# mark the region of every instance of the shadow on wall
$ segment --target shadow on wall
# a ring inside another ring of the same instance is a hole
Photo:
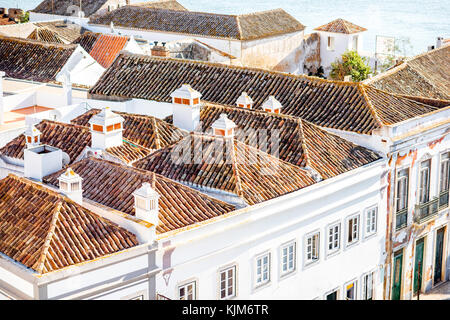
[[[318,33],[312,33],[305,36],[300,46],[295,49],[275,66],[273,68],[274,71],[287,72],[295,74],[310,74],[315,75],[317,72],[321,64],[320,51],[320,37]]]

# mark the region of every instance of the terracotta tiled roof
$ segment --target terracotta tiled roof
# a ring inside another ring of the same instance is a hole
[[[381,158],[375,153],[328,132],[313,124],[295,117],[279,114],[269,113],[258,110],[251,110],[242,108],[205,103],[200,112],[200,118],[205,132],[212,132],[211,127],[212,123],[218,119],[221,113],[225,113],[237,126],[235,136],[237,140],[249,145],[263,150],[270,154],[276,154],[282,160],[301,167],[309,167],[317,171],[323,179],[329,178],[367,164]],[[267,135],[267,140],[271,141],[273,135],[278,141],[274,146],[278,150],[272,150],[272,144],[268,143],[263,139],[263,144],[259,146],[261,138],[257,135],[262,132],[258,130],[266,130],[262,133]],[[165,120],[172,123],[172,115]]]
[[[151,8],[131,6],[126,6],[102,15],[91,17],[90,24],[109,25],[112,20],[115,26],[122,27],[180,33],[192,35],[197,35],[242,40],[250,40],[294,32],[304,30],[304,26],[294,18],[283,10],[279,9],[243,15],[228,15],[199,12],[172,10],[167,10]]]
[[[116,100],[134,98],[170,102],[170,94],[186,82],[202,94],[205,101],[227,105],[235,105],[236,101],[243,91],[247,92],[255,102],[254,109],[261,109],[261,105],[272,95],[282,104],[281,113],[304,119],[320,126],[361,133],[368,133],[384,124],[402,121],[412,116],[418,116],[436,110],[436,107],[426,105],[378,90],[374,90],[360,83],[332,81],[313,77],[292,75],[284,73],[252,68],[247,68],[189,60],[171,59],[121,53],[111,66],[88,93],[93,98]],[[393,116],[388,114],[395,109]]]
[[[160,174],[174,180],[179,181],[194,187],[215,189],[232,193],[243,199],[247,204],[251,205],[277,197],[301,189],[315,182],[307,171],[247,145],[235,139],[217,137],[201,134],[192,133],[175,144],[155,152],[149,156],[135,162],[133,166]]]
[[[4,17],[0,16],[0,25],[9,25],[16,24],[16,21],[15,23],[14,19],[7,17],[9,16]]]
[[[142,182],[152,182],[152,173],[127,166],[103,160],[89,158],[73,164],[71,168],[83,178],[83,197],[134,216],[134,197],[132,193],[142,186]],[[234,206],[212,198],[204,194],[157,174],[156,175],[156,190],[159,194],[159,215],[160,223],[156,229],[157,233],[162,233],[180,228],[234,211]],[[63,173],[63,170],[44,178],[44,181],[53,185],[58,186],[57,178]],[[104,189],[106,185],[108,190]]]
[[[67,154],[70,158],[69,164],[74,162],[79,159],[86,147],[91,145],[91,133],[88,127],[51,121],[49,120],[44,120],[35,127],[41,132],[41,143],[49,145],[60,149]],[[151,150],[130,141],[124,139],[122,146],[107,148],[105,151],[111,156],[125,163],[130,163],[151,154]],[[5,145],[0,151],[0,155],[18,159],[23,159],[24,155],[24,150],[26,146],[24,135],[20,135]]]
[[[46,273],[111,254],[138,245],[138,242],[135,235],[111,222],[98,216],[67,198],[47,188],[23,178],[12,175],[0,180],[0,252],[29,268],[41,274]]]
[[[70,163],[74,162],[82,153],[86,146],[90,146],[91,142],[91,135],[88,128],[80,126],[46,120],[44,120],[35,126],[41,133],[41,143],[49,145],[60,149],[70,157]],[[26,146],[24,134],[22,134],[9,142],[4,147],[0,149],[0,155],[18,159],[23,159]]]
[[[129,141],[124,140],[122,145],[120,146],[108,148],[106,150],[107,153],[123,162],[124,163],[129,164],[146,156],[150,154],[151,150],[145,148],[132,143]]]
[[[69,59],[77,45],[69,45],[53,43],[48,43],[32,40],[28,40],[16,38],[12,38],[0,36],[0,70],[4,71],[7,77],[31,80],[41,82],[47,82],[56,81],[56,76]]]
[[[450,43],[440,48],[432,50],[407,60],[398,66],[386,72],[365,81],[365,83],[377,88],[393,93],[412,96],[419,96],[429,98],[445,100],[450,100],[450,63]]]
[[[49,30],[55,34],[66,43],[71,43],[87,31],[85,28],[75,23],[68,21],[59,20],[59,21],[35,22],[36,27],[41,28],[45,28]]]
[[[186,131],[178,129],[178,128],[164,121],[154,117],[114,111],[124,118],[123,129],[123,137],[127,139],[133,143],[151,150],[160,149],[176,142],[188,134]],[[92,109],[87,112],[72,120],[71,123],[83,126],[88,126],[88,123],[92,116],[100,112],[100,109]]]
[[[45,42],[61,43],[65,43],[58,35],[47,28],[45,27],[38,27],[27,37],[28,39],[37,40]]]
[[[337,19],[332,21],[324,25],[318,27],[313,30],[331,32],[336,33],[340,33],[349,34],[361,32],[363,31],[367,31],[367,29],[354,24],[346,20],[339,18]]]
[[[129,39],[128,37],[115,35],[102,34],[97,39],[89,53],[102,67],[107,68],[110,66],[119,53],[126,45]]]
[[[150,1],[135,3],[130,4],[133,6],[139,6],[151,8],[162,9],[178,10],[187,11],[187,9],[178,2],[174,0],[161,0],[157,1]]]
[[[79,6],[80,1],[66,0],[43,0],[35,9],[31,10],[33,12],[49,14],[61,15],[71,15],[71,13],[69,14],[67,12],[68,7],[74,4]],[[87,17],[95,13],[104,5],[109,1],[107,0],[81,0],[82,10],[85,14],[86,18]]]
[[[81,35],[72,43],[76,44],[80,44],[80,45],[85,51],[89,53],[93,47],[98,38],[102,35],[101,33],[87,32],[86,32]]]

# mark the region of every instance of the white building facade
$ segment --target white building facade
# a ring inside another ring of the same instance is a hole
[[[381,159],[375,162],[284,196],[238,210],[225,216],[213,219],[200,224],[196,227],[164,234],[158,241],[157,264],[163,269],[156,277],[156,293],[174,299],[382,299],[383,293],[386,211],[386,196],[385,161]]]

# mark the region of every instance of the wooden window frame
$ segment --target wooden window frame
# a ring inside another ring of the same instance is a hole
[[[237,270],[236,265],[232,265],[234,266],[227,267],[220,270],[219,275],[219,299],[222,300],[230,299],[234,297],[236,297],[236,272]],[[232,293],[228,295],[229,287],[229,278],[230,280],[229,273],[231,270],[231,278],[232,284],[231,289],[232,287]],[[225,274],[225,287],[222,286],[223,282],[222,278],[222,274]],[[225,290],[225,296],[222,296],[222,291]]]
[[[360,226],[361,222],[360,219],[360,215],[361,214],[357,213],[350,216],[346,219],[346,230],[347,228],[346,239],[347,247],[351,246],[359,242],[360,238]],[[353,220],[357,219],[357,223],[355,224]],[[350,228],[350,223],[352,220],[352,224]],[[355,226],[356,224],[356,229],[355,231]],[[351,241],[350,238],[350,234],[351,236]]]
[[[178,298],[180,300],[196,300],[196,295],[197,285],[195,280],[193,280],[188,282],[177,286]],[[182,297],[189,295],[189,286],[192,286],[191,295],[192,293],[192,299],[182,299]],[[183,289],[185,290],[185,294],[182,296],[181,293],[181,289]]]
[[[320,231],[315,231],[305,235],[305,239],[304,248],[305,248],[304,255],[304,266],[308,266],[317,262],[320,261]],[[311,258],[308,258],[308,254],[311,254]],[[310,249],[311,247],[311,252],[309,253],[309,247]],[[311,239],[311,243],[309,243],[309,239]],[[314,242],[314,238],[316,239]]]
[[[340,251],[341,247],[341,229],[342,229],[340,220],[327,226],[327,231],[326,235],[327,239],[327,251],[328,255],[330,255],[335,254],[335,253]],[[331,239],[332,248],[330,250],[330,237]],[[337,235],[337,240],[336,237],[336,227],[338,228]],[[336,241],[338,242],[336,246]],[[330,235],[330,231],[332,232]]]

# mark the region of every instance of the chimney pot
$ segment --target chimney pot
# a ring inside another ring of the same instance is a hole
[[[236,125],[232,120],[228,119],[227,115],[223,112],[219,117],[211,126],[213,130],[213,134],[217,136],[220,136],[228,138],[229,137],[234,137],[234,136]]]
[[[197,91],[187,84],[183,84],[182,86],[173,92],[170,96],[172,98],[173,114],[173,124],[178,127],[185,130],[190,131],[194,131],[198,126],[200,122],[200,108],[201,106],[200,99],[202,95]]]
[[[263,103],[262,107],[266,112],[279,113],[281,112],[282,106],[280,102],[273,96],[269,96],[269,98]]]
[[[111,111],[110,107],[106,107],[98,114],[93,116],[89,121],[90,128],[91,134],[91,147],[94,149],[98,149],[105,150],[105,149],[122,145],[123,141],[122,135],[124,118],[117,114]]]
[[[252,109],[253,105],[253,101],[249,95],[245,92],[242,92],[242,93],[238,99],[237,98],[236,104],[238,107]]]
[[[83,180],[79,175],[74,172],[72,168],[69,167],[58,179],[59,183],[59,188],[60,192],[64,194],[71,199],[77,203],[81,205],[83,200],[82,181]]]
[[[148,182],[144,182],[141,187],[134,192],[133,195],[135,198],[135,214],[138,219],[144,220],[151,223],[156,227],[159,223],[159,195],[155,187],[156,183],[156,179],[154,174],[152,174],[152,186]]]

